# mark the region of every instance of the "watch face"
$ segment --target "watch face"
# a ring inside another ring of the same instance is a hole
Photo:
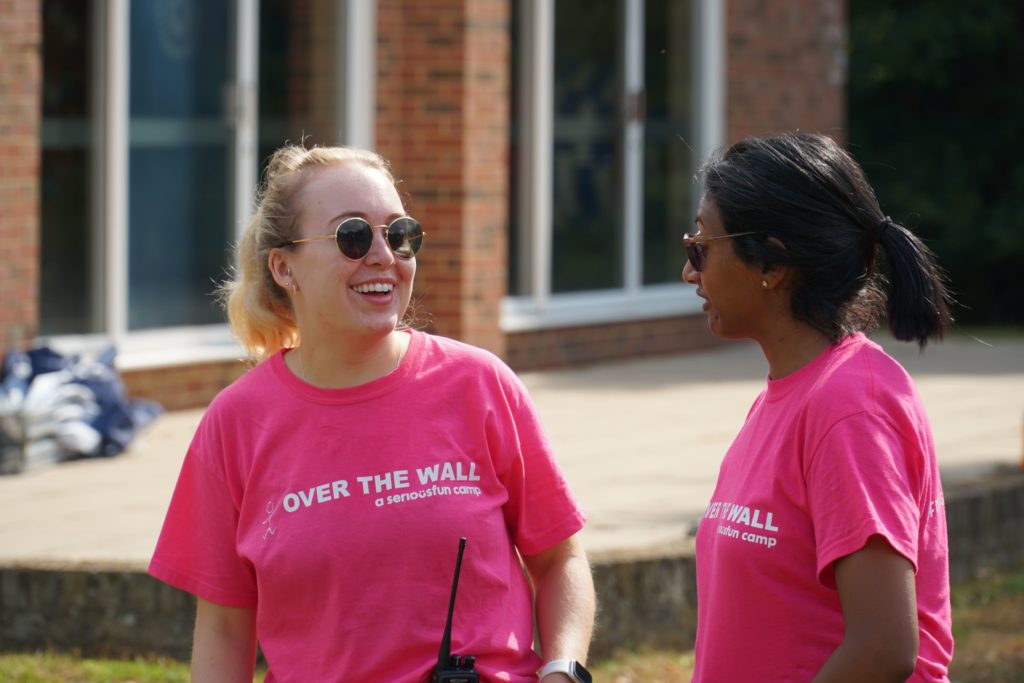
[[[589,671],[576,661],[571,662],[572,670],[571,675],[579,681],[583,683],[592,683],[592,677]]]

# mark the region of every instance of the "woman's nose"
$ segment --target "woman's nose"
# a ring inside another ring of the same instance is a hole
[[[681,277],[683,281],[692,284],[698,284],[700,276],[698,272],[692,265],[688,258],[684,265]]]
[[[387,242],[386,227],[373,227],[373,237],[370,248],[366,255],[364,261],[369,264],[379,264],[388,265],[396,259]]]

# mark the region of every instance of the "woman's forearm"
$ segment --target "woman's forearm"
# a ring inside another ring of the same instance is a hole
[[[541,650],[545,660],[567,658],[585,662],[592,633],[595,611],[595,601],[593,581],[589,564],[577,537],[572,537],[557,546],[542,553],[524,559],[535,585],[536,597],[536,612]]]
[[[191,680],[195,683],[251,683],[253,678],[256,644],[255,621],[255,610],[222,606],[199,598],[197,602],[196,622],[192,653]]]

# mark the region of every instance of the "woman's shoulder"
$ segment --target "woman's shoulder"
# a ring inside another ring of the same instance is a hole
[[[857,334],[844,340],[836,354],[833,366],[837,380],[862,386],[867,379],[879,389],[889,388],[901,391],[912,387],[912,381],[909,374],[900,363],[887,353],[881,345],[862,334]]]
[[[423,336],[422,343],[423,349],[420,367],[421,379],[428,377],[432,381],[438,381],[441,376],[450,382],[470,381],[477,386],[501,387],[502,393],[526,391],[522,382],[513,370],[494,352],[471,344],[439,335],[417,332]]]
[[[808,393],[809,405],[832,409],[839,409],[843,412],[854,412],[876,408],[891,401],[902,402],[908,399],[916,400],[917,394],[912,379],[905,369],[878,344],[860,333],[844,339],[833,351],[817,381]]]
[[[422,336],[425,348],[425,353],[452,363],[461,363],[478,366],[507,370],[508,366],[498,355],[487,349],[444,336],[419,331],[413,333]]]

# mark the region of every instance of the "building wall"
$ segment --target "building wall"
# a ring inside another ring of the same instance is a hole
[[[179,410],[206,406],[218,392],[246,372],[253,364],[247,361],[229,360],[170,367],[162,367],[131,371],[122,373],[126,395],[135,398],[143,398],[157,401],[167,410]]]
[[[846,0],[792,0],[785,2],[766,0],[730,0],[727,4],[727,142],[733,142],[748,136],[799,129],[806,132],[825,133],[841,141],[845,140],[846,35],[847,17]]]
[[[41,0],[0,0],[0,208],[0,350],[22,348],[34,338],[38,324],[39,237],[40,232],[39,195],[41,96]]]
[[[634,322],[552,329],[510,335],[506,359],[510,366],[519,371],[575,366],[604,361],[655,356],[708,347],[718,344],[719,340],[710,333],[703,315],[683,316]]]
[[[794,0],[785,3],[768,0],[729,0],[726,6],[726,48],[727,54],[726,145],[747,136],[794,130],[826,133],[843,142],[845,137],[846,35],[846,0]],[[712,345],[718,342],[707,332],[702,315],[681,319],[647,320],[577,328],[516,333],[507,337],[508,360],[516,370],[569,365],[636,356],[679,352]]]
[[[378,75],[376,137],[378,151],[390,161],[407,199],[407,210],[421,221],[427,234],[419,260],[415,299],[420,321],[431,331],[457,338],[503,355],[506,341],[499,327],[500,304],[506,293],[506,267],[508,216],[508,185],[509,3],[505,0],[396,0],[378,5]]]
[[[685,350],[715,343],[699,316],[504,334],[500,328],[500,307],[506,292],[508,214],[509,0],[389,0],[378,5],[377,147],[391,162],[410,212],[422,221],[428,234],[419,263],[415,301],[417,326],[478,345],[500,354],[518,371]],[[794,0],[785,4],[760,0],[731,0],[727,5],[727,143],[747,135],[794,129],[825,132],[844,139],[845,38],[846,0]],[[38,319],[39,230],[40,40],[41,0],[0,0],[0,207],[0,297],[0,345],[24,345],[34,338]],[[238,361],[127,372],[124,377],[130,394],[157,399],[171,409],[202,405],[246,368]],[[312,32],[329,25],[324,10]],[[304,0],[308,6],[324,7],[322,0]]]

